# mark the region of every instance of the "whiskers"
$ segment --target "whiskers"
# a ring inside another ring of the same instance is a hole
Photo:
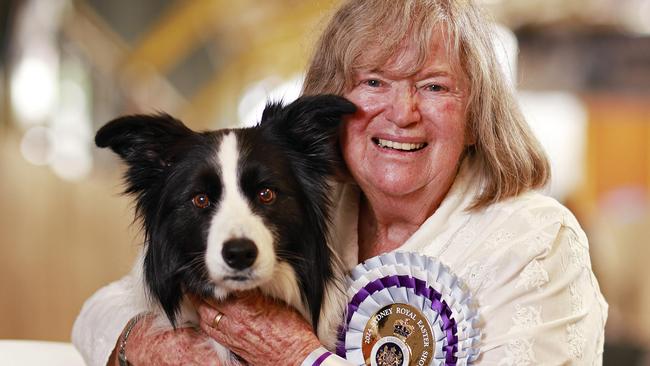
[[[205,262],[205,251],[199,251],[187,253],[187,257],[191,257],[190,261],[178,267],[175,271],[175,275],[181,274],[185,272],[191,272],[199,274],[201,278],[208,278],[209,276]]]
[[[189,261],[176,269],[175,274],[183,277],[184,291],[195,294],[203,298],[209,298],[213,296],[216,285],[211,281],[205,262],[205,251],[189,252],[187,256],[192,258]]]
[[[276,249],[276,253],[278,257],[288,262],[290,262],[300,266],[306,266],[310,265],[305,257],[302,256],[298,254],[290,252],[286,250],[280,249]]]

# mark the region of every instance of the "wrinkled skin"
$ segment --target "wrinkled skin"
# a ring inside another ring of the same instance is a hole
[[[250,291],[217,303],[208,303],[199,299],[192,299],[201,319],[200,329],[186,328],[160,330],[155,328],[152,317],[144,318],[136,324],[129,337],[126,350],[127,359],[134,365],[224,365],[219,361],[217,352],[210,344],[213,339],[224,345],[252,365],[299,365],[314,350],[321,345],[311,327],[296,311],[280,302],[265,297],[256,291]],[[215,309],[224,314],[216,329],[212,327],[212,321],[217,314]],[[109,364],[120,366],[114,354]]]
[[[268,366],[277,365],[299,365],[314,350],[319,347],[320,343],[312,329],[296,311],[283,304],[265,297],[256,292],[246,294],[215,304],[210,304],[200,301],[195,301],[201,320],[201,329],[212,338],[225,345],[232,351],[252,365]],[[212,320],[217,315],[216,310],[224,314],[216,328],[212,328]]]
[[[160,330],[153,326],[154,320],[150,315],[138,322],[132,330],[129,336],[126,349],[127,360],[133,365],[193,365],[216,366],[220,365],[216,352],[210,344],[210,338],[199,330],[192,328],[180,328],[176,330]],[[116,354],[117,345],[108,365],[120,366]]]

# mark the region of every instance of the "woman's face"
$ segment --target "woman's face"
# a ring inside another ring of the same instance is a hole
[[[455,72],[459,68],[451,63],[440,37],[433,37],[431,53],[421,70],[412,75],[404,76],[399,70],[409,63],[416,54],[412,47],[406,47],[379,70],[362,70],[357,72],[352,89],[344,95],[358,106],[358,112],[349,118],[344,125],[341,137],[341,145],[344,159],[353,177],[367,196],[378,195],[389,198],[396,198],[415,193],[438,195],[427,199],[440,200],[452,184],[461,155],[467,143],[466,136],[467,123],[466,119],[467,83],[464,76]]]

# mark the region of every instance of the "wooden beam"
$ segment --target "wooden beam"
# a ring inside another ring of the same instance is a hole
[[[239,31],[248,35],[244,38],[233,38],[232,42],[238,42],[235,52],[226,56],[225,66],[190,100],[188,107],[181,115],[204,128],[221,127],[237,123],[237,106],[242,93],[250,83],[275,75],[286,78],[304,70],[313,44],[320,32],[317,26],[327,12],[339,0],[329,0],[325,6],[322,2],[304,2],[291,11],[282,11],[249,24],[237,24],[238,29],[229,29],[228,34]]]
[[[201,34],[208,35],[218,22],[220,16],[225,12],[221,9],[227,8],[222,0],[195,0],[193,1],[177,1],[162,15],[149,32],[142,37],[126,57],[123,63],[123,69],[129,71],[133,69],[139,69],[139,65],[143,64],[160,74],[164,74],[193,50],[197,43],[201,41]]]

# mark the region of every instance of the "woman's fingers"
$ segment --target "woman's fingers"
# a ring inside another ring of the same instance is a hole
[[[210,300],[192,299],[200,318],[200,328],[206,334],[235,353],[243,357],[250,348],[265,342],[264,335],[264,329],[269,325],[273,326],[274,318],[264,319],[260,322],[256,319],[264,313],[262,303],[265,299],[259,294],[242,293],[219,302]]]
[[[214,305],[207,302],[207,301],[196,298],[193,298],[192,300],[199,316],[200,320],[199,324],[202,331],[220,343],[224,336],[224,332],[219,331],[219,326],[225,326],[227,320],[225,314],[215,309]]]
[[[214,305],[210,304],[204,300],[200,299],[191,299],[198,313],[200,320],[201,325],[205,324],[211,326],[212,326],[217,315],[223,314],[215,309]]]
[[[240,293],[223,301],[217,302],[193,299],[195,305],[200,318],[200,327],[206,334],[250,363],[258,365],[271,365],[300,363],[305,356],[320,345],[310,325],[293,309],[280,302],[268,298],[255,291],[244,293]],[[287,353],[288,348],[293,352]]]

